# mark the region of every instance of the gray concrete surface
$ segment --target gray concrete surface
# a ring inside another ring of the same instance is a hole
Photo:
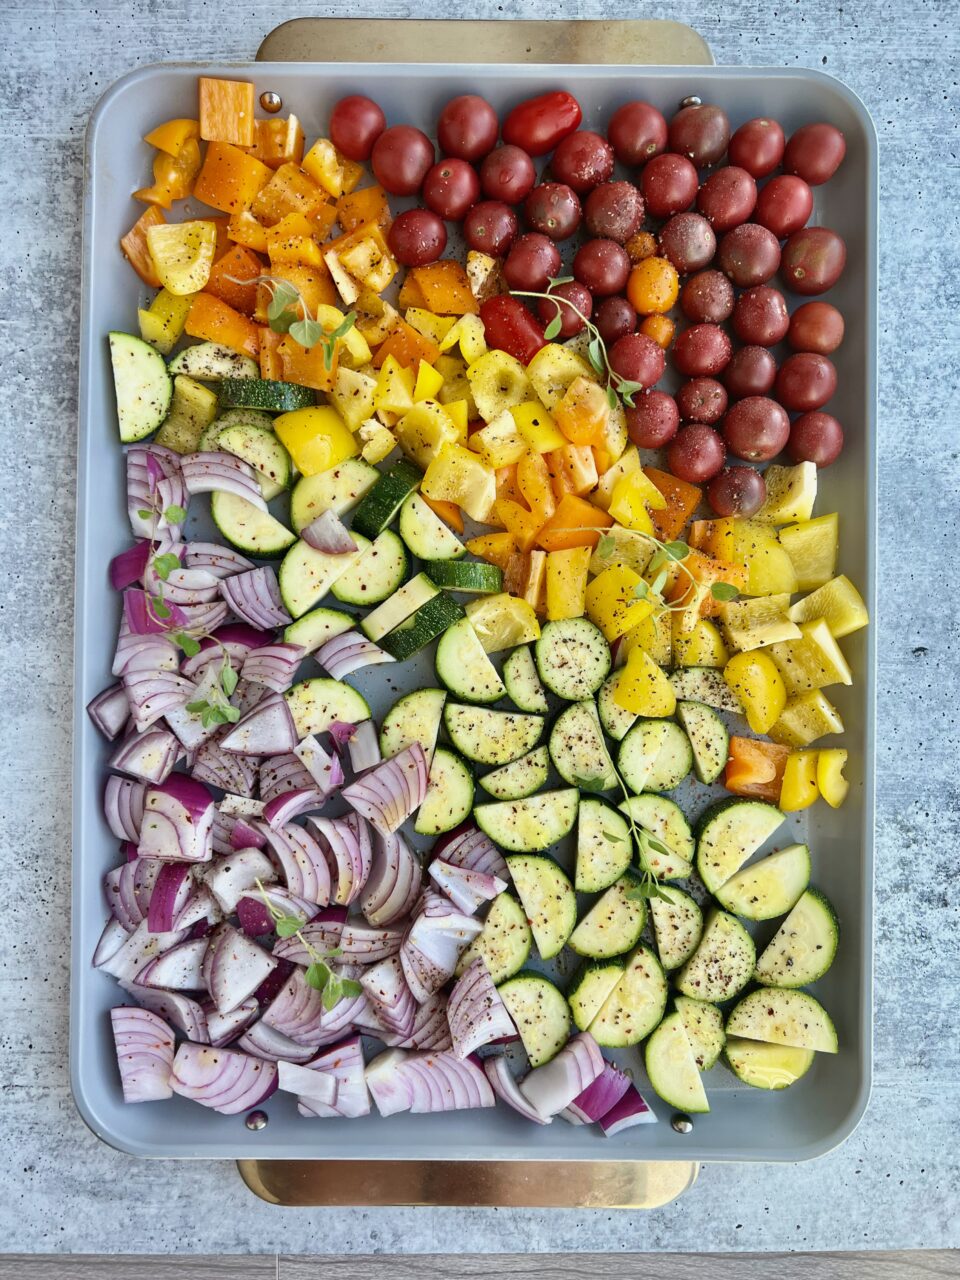
[[[37,1],[27,6],[4,0],[0,8],[5,84],[0,110],[0,552],[0,706],[3,710],[0,833],[4,872],[0,897],[0,1252],[354,1253],[472,1251],[773,1250],[954,1247],[960,1246],[956,979],[960,824],[957,779],[957,504],[960,485],[955,405],[958,365],[958,68],[960,4],[907,0],[841,4],[820,0],[652,4],[642,14],[686,19],[708,37],[720,63],[820,66],[853,86],[875,116],[881,139],[880,527],[881,559],[876,1086],[868,1115],[854,1136],[830,1157],[802,1166],[707,1167],[690,1196],[657,1213],[402,1210],[302,1211],[271,1209],[249,1197],[229,1164],[140,1162],[107,1150],[84,1129],[70,1098],[66,1066],[70,744],[73,476],[83,128],[102,89],[135,64],[160,61],[251,58],[269,28],[304,11],[352,15],[353,5],[229,4],[223,0]],[[468,16],[581,17],[638,16],[624,0],[572,3],[480,0]],[[383,16],[422,15],[416,4],[387,0],[365,11]]]

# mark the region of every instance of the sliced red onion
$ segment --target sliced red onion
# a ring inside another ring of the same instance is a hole
[[[378,764],[382,759],[376,727],[372,720],[366,720],[357,725],[348,741],[348,748],[352,770],[356,774],[362,773]]]
[[[370,665],[376,665],[396,661],[393,657],[357,631],[347,631],[326,641],[314,654],[316,660],[334,679],[341,680],[355,671]]]
[[[256,783],[258,771],[255,759],[244,755],[228,753],[223,750],[222,737],[217,737],[201,746],[198,750],[191,771],[193,777],[199,782],[219,788],[238,797],[251,797]]]
[[[391,1047],[425,1050],[440,1052],[451,1050],[453,1045],[447,1015],[447,998],[441,993],[436,993],[423,1004],[418,1006],[412,1029],[408,1035],[404,1036],[383,1032],[381,1038]]]
[[[185,517],[175,520],[168,519],[168,513],[174,508],[183,508],[185,513],[189,503],[189,495],[181,473],[175,475],[161,478],[157,482],[155,494],[159,513],[157,517],[156,528],[158,535],[165,534],[179,537],[182,531],[182,525]]]
[[[181,748],[175,736],[165,728],[154,727],[142,734],[132,733],[121,742],[108,761],[110,766],[143,781],[159,784],[167,780],[171,773]]]
[[[161,606],[161,613],[157,613],[157,606],[152,600],[150,595],[141,589],[128,588],[123,592],[124,606],[124,617],[131,632],[138,635],[162,634],[175,629],[181,629],[186,626],[188,616],[182,606],[173,604]]]
[[[392,834],[415,812],[425,797],[428,781],[428,770],[425,756],[420,743],[413,743],[396,755],[373,768],[342,790],[343,798],[382,834]]]
[[[516,1029],[482,959],[478,958],[468,967],[452,989],[448,1003],[448,1016],[454,1055],[461,1059],[499,1038],[516,1035]]]
[[[127,929],[117,920],[115,916],[111,916],[107,921],[102,931],[93,955],[91,962],[94,968],[101,968],[117,955],[132,935],[132,931]]]
[[[398,956],[393,956],[367,969],[360,974],[359,981],[365,992],[378,1019],[385,1028],[405,1037],[412,1033],[416,1013],[417,1001],[407,982]]]
[[[418,1002],[422,1003],[443,985],[454,974],[461,954],[469,944],[482,930],[482,923],[461,912],[446,899],[428,890],[423,896],[417,914],[408,928],[400,952],[400,959],[405,977]]]
[[[261,566],[221,580],[220,589],[223,598],[235,614],[253,627],[267,630],[290,624],[291,617],[283,605],[275,570],[269,566]]]
[[[375,926],[387,926],[405,918],[419,898],[422,884],[422,869],[418,858],[399,833],[384,836],[374,832],[372,867],[360,899],[360,907],[368,922]]]
[[[214,798],[203,784],[184,774],[174,774],[164,783],[152,786],[146,792],[138,849],[139,856],[198,862],[208,861],[212,855],[211,832],[214,814]]]
[[[121,1079],[124,1103],[135,1103],[166,1099],[172,1095],[170,1079],[174,1056],[174,1037],[166,1023],[149,1009],[120,1006],[111,1009],[111,1022]]]
[[[142,578],[144,587],[148,595],[162,598],[167,605],[173,604],[182,606],[208,604],[219,598],[219,578],[205,569],[174,568],[164,577],[157,571],[156,562],[158,556],[172,552],[178,555],[182,553],[183,544],[165,542],[154,547],[154,554],[148,559]]]
[[[508,867],[501,853],[487,835],[471,824],[467,824],[437,840],[432,853],[448,864],[487,875],[494,876],[509,883],[510,879]]]
[[[305,925],[317,912],[317,906],[293,895],[287,890],[275,885],[265,885],[262,893],[249,891],[243,894],[238,901],[236,909],[241,929],[250,937],[259,937],[274,931],[275,919],[268,906],[288,917],[298,918]]]
[[[375,928],[353,920],[344,926],[340,939],[340,947],[343,959],[364,964],[373,964],[399,953],[403,932],[401,928]]]
[[[257,1000],[252,997],[227,1013],[219,1013],[212,1005],[206,1014],[209,1043],[218,1048],[229,1044],[238,1038],[257,1016],[259,1009]]]
[[[210,937],[206,959],[206,984],[218,1012],[224,1013],[235,1009],[254,993],[266,977],[277,965],[277,960],[261,947],[227,923],[218,926]]]
[[[322,954],[328,954],[341,949],[341,939],[347,916],[346,909],[341,907],[327,907],[320,910],[301,931],[303,941],[295,935],[288,938],[278,938],[273,949],[273,955],[307,967],[313,960],[309,948]]]
[[[236,818],[233,822],[229,837],[229,843],[233,849],[238,850],[249,848],[255,848],[262,849],[266,844],[265,837],[242,818]]]
[[[126,692],[122,684],[118,683],[103,690],[87,704],[86,711],[91,720],[104,737],[112,741],[123,731],[130,714],[130,707]]]
[[[348,744],[357,727],[354,723],[337,720],[330,723],[327,730],[333,743],[334,748],[339,752],[343,746]]]
[[[267,508],[255,470],[249,464],[232,454],[219,451],[210,451],[181,456],[181,471],[188,494],[194,495],[203,493],[222,492],[229,493],[246,500],[264,512]]]
[[[161,527],[170,528],[162,513],[173,502],[186,508],[187,497],[180,470],[180,455],[162,446],[151,444],[136,444],[128,449],[126,455],[127,477],[127,510],[134,536],[150,539],[154,538]],[[167,480],[163,496],[158,490],[158,483]],[[165,495],[175,495],[161,508],[161,499]],[[148,515],[141,515],[140,511],[146,511]]]
[[[522,1093],[512,1072],[508,1060],[504,1054],[486,1057],[483,1063],[483,1069],[496,1095],[525,1118],[540,1125],[546,1125],[552,1123],[552,1117],[543,1117]]]
[[[332,555],[352,553],[358,550],[358,545],[333,509],[328,509],[300,531],[300,535],[305,542],[313,548],[325,554]]]
[[[329,754],[321,745],[315,736],[311,735],[302,740],[294,749],[294,754],[301,762],[310,775],[323,797],[327,797],[343,784],[344,780],[343,770],[338,756]],[[376,737],[376,732],[371,720],[362,723],[371,729]]]
[[[113,590],[122,591],[128,586],[141,583],[152,551],[152,543],[147,540],[141,540],[112,559],[109,566],[109,578]]]
[[[221,578],[255,568],[252,562],[235,550],[215,543],[193,541],[185,544],[184,562],[188,568],[203,568]]]
[[[612,1109],[629,1090],[632,1083],[629,1076],[607,1061],[600,1075],[561,1112],[562,1117],[572,1123],[589,1124],[597,1122],[609,1113]]]
[[[112,675],[120,676],[133,661],[140,670],[151,663],[158,670],[178,671],[179,666],[179,657],[177,649],[168,636],[159,634],[141,635],[132,631],[127,623],[125,615],[122,614],[112,669]]]
[[[250,651],[271,642],[272,633],[256,629],[244,623],[222,625],[214,635],[204,637],[199,641],[200,649],[198,653],[184,659],[180,667],[181,674],[193,679],[198,679],[208,665],[213,664],[220,669],[226,655],[234,669],[239,673],[244,659]]]
[[[203,961],[208,945],[206,937],[183,942],[154,958],[136,974],[136,983],[143,986],[180,991],[199,991],[204,989]]]
[[[265,686],[245,681],[241,677],[231,701],[239,708],[242,717],[249,713],[260,701],[270,696],[269,692]]]
[[[144,918],[133,889],[133,864],[128,863],[112,869],[105,875],[103,885],[105,898],[112,915],[123,927],[128,934],[134,931]]]
[[[639,1124],[657,1123],[657,1116],[636,1088],[631,1082],[629,1089],[599,1122],[605,1136],[612,1137],[624,1130]]]
[[[298,1108],[301,1115],[319,1118],[355,1118],[370,1113],[369,1094],[364,1076],[364,1062],[360,1037],[354,1035],[335,1044],[326,1049],[306,1065],[309,1070],[324,1073],[333,1077],[337,1085],[336,1101],[334,1105],[319,1103],[312,1097],[298,1097]]]
[[[331,885],[331,902],[337,905],[348,905],[358,897],[362,890],[370,868],[368,863],[364,864],[358,830],[344,818],[336,819],[321,817],[312,817],[307,820],[326,859],[329,870]]]
[[[257,823],[257,827],[265,837],[279,865],[289,891],[298,897],[321,906],[329,905],[331,888],[330,873],[327,861],[318,843],[306,829],[295,824],[276,829],[271,828],[265,823]]]
[[[279,693],[285,692],[291,686],[305,651],[303,647],[295,644],[277,643],[270,645],[266,645],[250,652],[243,662],[242,674],[245,680],[262,685]]]
[[[225,854],[231,852],[233,848],[231,837],[233,829],[233,820],[225,816],[216,808],[211,833],[211,843],[214,854]]]
[[[129,891],[133,896],[143,919],[148,919],[150,904],[161,869],[165,864],[158,859],[139,857],[136,860],[127,864],[124,870],[130,881]]]
[[[260,848],[247,847],[213,860],[203,869],[203,881],[225,913],[233,913],[241,896],[255,887],[258,879],[264,884],[270,883],[275,874],[271,861]]]
[[[112,775],[106,781],[103,800],[103,808],[104,816],[111,833],[119,839],[138,843],[143,816],[147,785],[144,781],[133,781]]]
[[[192,937],[206,937],[211,931],[213,925],[220,923],[223,917],[223,913],[216,900],[206,887],[201,885],[192,895],[174,920],[174,928],[178,930],[190,928]]]
[[[406,1110],[415,1115],[453,1110],[495,1106],[495,1095],[483,1071],[476,1061],[469,1059],[461,1061],[446,1053],[414,1052],[390,1048],[373,1061],[366,1069],[367,1084],[382,1117]]]
[[[412,1078],[402,1069],[408,1058],[407,1050],[389,1049],[370,1062],[365,1069],[365,1081],[380,1114],[384,1118],[411,1110],[414,1099]]]
[[[543,1117],[552,1117],[563,1110],[603,1073],[605,1063],[598,1045],[589,1033],[583,1032],[572,1038],[551,1061],[531,1071],[520,1083],[520,1091]]]
[[[264,806],[264,801],[235,794],[225,794],[219,803],[218,808],[221,815],[230,819],[243,818],[249,820],[262,817]]]
[[[204,1009],[196,1000],[180,992],[170,992],[142,986],[134,982],[121,981],[119,985],[145,1008],[151,1010],[171,1026],[182,1032],[187,1038],[199,1043],[209,1043],[208,1023]]]
[[[189,864],[172,862],[161,865],[151,892],[147,916],[148,926],[153,932],[166,932],[173,928],[175,919],[182,911],[193,892],[195,883],[192,878]]]
[[[286,753],[274,756],[262,762],[260,770],[260,796],[266,803],[289,791],[308,789],[315,785],[314,779],[297,754]]]
[[[254,997],[261,1012],[275,999],[294,969],[294,965],[288,961],[278,958],[277,965],[258,987],[254,993]]]
[[[245,755],[272,756],[291,753],[297,744],[298,740],[293,718],[285,699],[279,694],[271,693],[259,701],[255,707],[231,728],[220,741],[221,749],[227,753]]]
[[[160,719],[174,713],[197,696],[197,688],[193,683],[174,673],[151,670],[143,672],[132,671],[129,667],[122,678],[129,701],[134,724],[138,732],[144,732]]]
[[[183,618],[183,623],[179,629],[198,636],[218,630],[226,621],[229,611],[227,605],[221,601],[213,601],[208,603],[192,605],[170,606],[178,609]]]
[[[262,1021],[299,1044],[315,1046],[319,1045],[323,1037],[322,1023],[324,1011],[321,993],[308,983],[303,969],[295,968],[277,995],[264,1012]]]
[[[277,1066],[260,1058],[255,1058],[234,1049],[220,1048],[185,1042],[178,1048],[173,1064],[171,1083],[173,1091],[223,1114],[238,1114],[260,1105],[277,1089]]]
[[[302,1063],[310,1060],[315,1051],[315,1046],[299,1044],[260,1019],[249,1027],[237,1042],[237,1047],[254,1056],[270,1062],[278,1062],[282,1060]]]
[[[440,859],[434,859],[428,867],[428,872],[445,894],[460,910],[470,915],[475,914],[480,906],[494,899],[507,888],[507,882],[495,876],[452,865]]]
[[[315,786],[303,789],[287,791],[267,802],[264,807],[263,817],[267,824],[275,829],[281,827],[301,815],[318,809],[322,806],[324,797]]]
[[[307,1067],[283,1061],[278,1062],[279,1089],[294,1094],[306,1102],[321,1106],[333,1107],[337,1099],[338,1087],[336,1077],[321,1071],[312,1070]]]
[[[150,933],[145,919],[114,953],[98,960],[96,954],[94,960],[97,968],[120,980],[132,981],[152,959],[184,940],[184,933],[180,931],[162,934]],[[104,942],[102,937],[97,950],[99,955]]]

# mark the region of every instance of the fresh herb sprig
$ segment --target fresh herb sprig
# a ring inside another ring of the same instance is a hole
[[[305,971],[305,981],[321,994],[323,1008],[329,1012],[344,998],[354,998],[362,994],[363,988],[355,980],[343,977],[332,970],[326,962],[342,953],[337,948],[321,954],[302,934],[303,921],[298,917],[288,915],[278,909],[271,901],[259,877],[256,884],[261,898],[274,923],[276,934],[282,938],[297,937],[312,961]]]
[[[203,728],[212,728],[220,724],[235,723],[240,719],[240,710],[228,701],[238,684],[238,676],[232,665],[228,654],[224,650],[224,656],[216,680],[209,689],[206,699],[198,699],[186,704],[186,709],[189,713],[199,715]],[[178,642],[185,637],[182,632],[177,638]]]
[[[238,284],[262,284],[269,289],[271,295],[267,310],[267,318],[270,329],[276,333],[289,334],[295,341],[308,350],[319,344],[322,348],[325,369],[332,369],[337,343],[354,327],[357,312],[349,312],[334,329],[328,331],[311,312],[301,292],[289,281],[269,275],[261,275],[251,279],[227,278]]]

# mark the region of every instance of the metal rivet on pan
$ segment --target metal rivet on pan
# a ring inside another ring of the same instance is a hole
[[[278,113],[282,108],[282,100],[279,94],[273,91],[265,91],[260,96],[260,105],[267,113]]]
[[[255,1110],[248,1115],[245,1120],[245,1124],[248,1129],[254,1131],[259,1131],[266,1127],[268,1121],[268,1117],[266,1113],[260,1110]]]
[[[698,106],[702,105],[702,99],[697,95],[691,95],[684,98],[680,101],[679,106],[681,109],[693,106]]]
[[[681,1113],[676,1113],[671,1120],[671,1126],[675,1132],[682,1134],[688,1134],[692,1132],[694,1127],[692,1119],[688,1115]]]

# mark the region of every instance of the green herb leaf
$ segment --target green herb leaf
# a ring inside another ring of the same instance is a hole
[[[221,722],[236,723],[240,718],[240,709],[227,704],[219,710],[222,718]]]
[[[310,349],[325,336],[322,325],[314,319],[302,319],[290,324],[288,331],[291,337],[307,349]]]
[[[201,714],[201,723],[204,728],[209,728],[226,723],[229,718],[221,707],[208,704]]]
[[[659,595],[667,581],[669,575],[666,570],[661,570],[651,585],[650,589],[652,594]]]
[[[191,714],[201,714],[208,706],[207,700],[198,700],[186,704],[185,709]]]
[[[664,550],[673,561],[680,561],[686,558],[690,553],[690,548],[685,542],[678,540],[665,544]]]
[[[157,618],[163,620],[171,617],[171,611],[160,596],[152,596],[150,601],[154,613]]]
[[[548,284],[548,291],[553,288],[564,284],[574,282],[574,276],[561,276],[559,277],[554,277],[549,279]]]
[[[146,509],[139,509],[137,513],[140,518],[145,520],[150,518],[156,514],[154,511]]]
[[[642,881],[626,891],[626,898],[631,901],[646,900],[653,896],[656,888],[655,884],[649,881]]]
[[[294,285],[287,281],[269,278],[269,286],[271,290],[271,298],[267,308],[267,316],[272,328],[274,321],[280,319],[288,309],[295,309],[300,300],[300,294]]]
[[[664,547],[660,545],[648,562],[646,572],[654,572],[665,564],[669,557]]]
[[[736,599],[739,594],[738,589],[731,584],[723,581],[718,581],[711,584],[710,591],[713,598],[719,601],[730,601]]]
[[[607,559],[615,552],[616,544],[616,540],[612,535],[604,534],[599,539],[596,550],[597,555],[602,559]]]
[[[303,922],[298,917],[282,916],[275,921],[275,927],[278,937],[283,938],[288,938],[296,935],[302,926]]]
[[[354,326],[357,316],[357,312],[349,312],[344,318],[342,322],[327,335],[329,339],[335,340],[344,337]]]
[[[167,581],[170,574],[173,570],[181,567],[181,562],[179,556],[173,553],[167,553],[153,557],[153,567],[158,577],[163,581]]]
[[[634,588],[634,597],[641,600],[647,599],[649,592],[649,586],[646,581],[641,579]]]
[[[171,524],[181,524],[186,518],[187,513],[185,508],[178,504],[171,504],[165,509],[163,514],[166,521]]]
[[[185,632],[175,634],[174,638],[175,642],[181,647],[187,657],[192,657],[200,652],[201,646],[199,640]]]
[[[562,326],[562,321],[559,308],[557,306],[557,313],[551,321],[547,325],[544,331],[544,337],[547,341],[551,341],[560,333]]]
[[[354,979],[342,978],[332,972],[322,992],[322,1003],[325,1010],[330,1012],[342,998],[353,997],[362,994],[363,988]]]
[[[668,857],[676,857],[673,851],[657,838],[641,828],[638,828],[639,834],[639,842],[646,853],[653,853]]]
[[[616,393],[611,385],[608,385],[606,389],[606,395],[608,404],[611,410],[615,410],[618,402]]]
[[[620,843],[621,837],[605,829],[601,829],[601,834],[608,843],[616,844]]]
[[[590,793],[600,793],[605,789],[603,783],[603,778],[598,776],[590,777],[575,775],[572,780],[574,785],[582,791]]]
[[[238,681],[238,677],[229,660],[225,658],[221,669],[220,678],[220,682],[226,696],[230,697],[236,689]]]
[[[603,374],[605,371],[603,343],[599,335],[595,335],[591,340],[588,346],[588,358],[591,365],[598,374]]]
[[[327,965],[321,961],[315,961],[306,969],[305,976],[306,983],[318,991],[323,992],[329,981],[333,975]]]

